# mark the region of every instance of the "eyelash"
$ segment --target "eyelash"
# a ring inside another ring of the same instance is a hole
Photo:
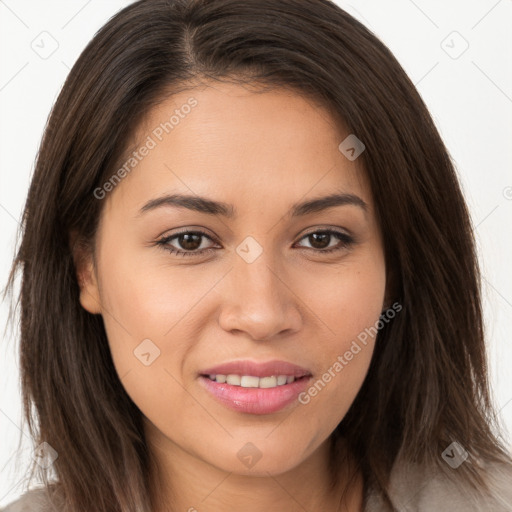
[[[200,256],[216,250],[215,248],[210,248],[192,251],[185,251],[176,249],[173,247],[168,245],[170,241],[184,234],[198,235],[209,239],[215,242],[209,235],[204,232],[199,230],[189,231],[185,230],[174,234],[170,236],[164,237],[157,241],[155,245],[172,254],[184,256]],[[350,236],[340,231],[329,229],[313,231],[304,235],[300,240],[301,240],[313,234],[327,234],[335,236],[340,240],[341,244],[329,249],[317,249],[304,247],[304,249],[309,249],[322,254],[330,253],[348,248],[354,244],[355,240]]]

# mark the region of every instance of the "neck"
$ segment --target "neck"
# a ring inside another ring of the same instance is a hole
[[[347,458],[347,464],[341,468],[336,488],[329,487],[330,477],[328,466],[330,443],[327,439],[313,454],[291,470],[278,474],[267,473],[268,476],[253,476],[224,471],[185,451],[167,438],[152,442],[150,433],[148,440],[151,448],[154,467],[152,480],[155,506],[155,512],[224,512],[241,509],[245,512],[281,512],[285,510],[291,512],[302,512],[306,510],[321,510],[327,512],[361,512],[363,500],[363,479]],[[351,478],[355,471],[355,478]]]

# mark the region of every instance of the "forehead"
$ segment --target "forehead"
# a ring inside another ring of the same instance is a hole
[[[249,199],[258,197],[271,204],[286,205],[310,194],[315,195],[332,192],[332,188],[361,195],[367,203],[371,202],[366,176],[360,162],[348,160],[337,147],[349,134],[345,127],[322,106],[314,100],[287,89],[262,90],[258,88],[226,83],[216,83],[197,87],[169,96],[148,112],[132,139],[121,164],[128,171],[110,196],[117,203],[136,202],[139,206],[151,196],[167,193],[183,192],[213,197],[232,203],[248,204]]]

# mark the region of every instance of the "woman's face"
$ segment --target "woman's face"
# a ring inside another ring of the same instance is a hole
[[[103,200],[101,191],[94,192],[104,204],[95,249],[95,262],[82,268],[81,305],[92,313],[102,313],[115,368],[127,393],[144,414],[150,443],[169,456],[183,455],[232,473],[261,475],[278,474],[294,468],[316,454],[345,415],[362,385],[373,353],[374,339],[363,332],[376,324],[384,304],[386,279],[383,250],[368,184],[357,159],[348,159],[337,146],[347,137],[326,110],[300,96],[281,89],[259,94],[237,85],[217,84],[176,94],[151,111],[138,132],[117,185],[107,184],[102,190],[114,189]],[[340,198],[307,206],[309,202],[335,194]],[[187,196],[175,204],[171,196]]]

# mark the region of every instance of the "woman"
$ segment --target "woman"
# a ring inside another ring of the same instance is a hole
[[[512,461],[497,437],[487,378],[478,271],[469,216],[450,157],[421,98],[394,57],[375,36],[336,5],[325,0],[179,0],[135,2],[112,18],[92,40],[73,68],[53,110],[42,143],[25,210],[22,241],[10,276],[21,270],[21,366],[26,416],[40,455],[34,467],[45,480],[45,490],[28,492],[19,502],[41,511],[51,503],[58,510],[132,511],[319,510],[325,511],[436,510],[511,510]],[[38,425],[29,413],[34,404]]]

